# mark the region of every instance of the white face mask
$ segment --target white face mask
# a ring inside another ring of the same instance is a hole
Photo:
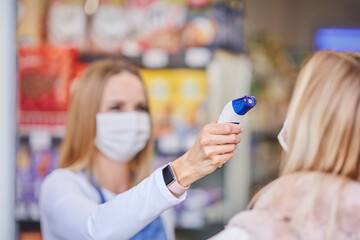
[[[286,143],[287,127],[287,120],[285,120],[285,121],[282,128],[277,137],[280,144],[286,153],[288,150],[287,143]]]
[[[118,162],[128,162],[138,153],[144,148],[150,136],[151,127],[150,124],[150,118],[148,113],[132,111],[134,112],[106,113],[97,113],[96,118],[96,131],[95,144],[100,151],[107,157],[112,160]]]

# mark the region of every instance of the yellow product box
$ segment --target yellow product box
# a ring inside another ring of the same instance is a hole
[[[171,82],[173,81],[173,77],[170,70],[141,70],[141,73],[144,80],[149,100],[149,106],[152,118],[153,124],[156,125],[169,125],[172,109],[172,98],[173,92]]]
[[[199,117],[202,118],[204,117],[198,115],[203,115],[204,111],[203,110],[204,104],[207,94],[207,85],[206,74],[204,70],[182,69],[178,69],[176,70],[172,70],[172,74],[175,81],[172,81],[173,87],[175,91],[174,98],[174,110],[172,113],[172,117],[175,121],[184,123],[190,126],[193,126],[199,124]]]

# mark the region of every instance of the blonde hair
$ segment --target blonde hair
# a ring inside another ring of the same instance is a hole
[[[343,177],[343,184],[339,185],[338,190],[349,180],[360,181],[360,54],[354,53],[342,53],[330,51],[321,51],[314,54],[302,69],[297,80],[287,116],[287,131],[286,140],[288,149],[283,160],[281,176],[296,173],[299,178],[310,171],[321,172]],[[304,199],[303,206],[299,211],[308,212],[314,202],[314,198],[318,195],[321,189],[325,184],[321,181],[317,181]],[[277,179],[258,192],[249,203],[248,208],[253,208],[257,200],[277,183],[280,179]],[[334,226],[338,199],[334,199],[329,220],[330,233]]]
[[[287,174],[299,171],[318,171],[336,174],[355,180],[360,180],[360,170],[359,166],[360,156],[360,54],[350,53],[341,53],[329,51],[322,51],[315,54],[301,71],[294,92],[287,116],[288,123],[287,130],[287,139],[288,151],[285,157],[284,168],[281,174]]]
[[[114,75],[124,72],[128,72],[138,77],[139,81],[143,82],[141,75],[136,67],[126,62],[118,60],[101,60],[91,64],[87,69],[78,83],[73,97],[71,103],[67,121],[65,136],[61,144],[59,164],[59,168],[68,168],[74,171],[78,171],[84,168],[88,168],[91,172],[93,163],[93,159],[96,154],[96,148],[94,143],[94,139],[96,134],[96,114],[99,110],[103,90],[109,78]],[[131,186],[135,185],[148,176],[150,169],[150,160],[152,149],[152,143],[150,139],[144,149],[138,153],[134,160],[130,162],[130,169],[134,177],[132,181]]]

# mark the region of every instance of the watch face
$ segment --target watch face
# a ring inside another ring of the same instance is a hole
[[[163,172],[163,176],[166,186],[168,185],[175,180],[175,177],[171,169],[170,165],[168,165],[161,171]]]

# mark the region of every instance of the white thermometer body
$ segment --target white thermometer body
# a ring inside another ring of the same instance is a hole
[[[237,124],[239,124],[243,115],[244,115],[251,109],[256,105],[256,101],[255,97],[251,96],[244,96],[244,97],[233,100],[227,103],[223,109],[218,120],[218,123],[229,122]]]

